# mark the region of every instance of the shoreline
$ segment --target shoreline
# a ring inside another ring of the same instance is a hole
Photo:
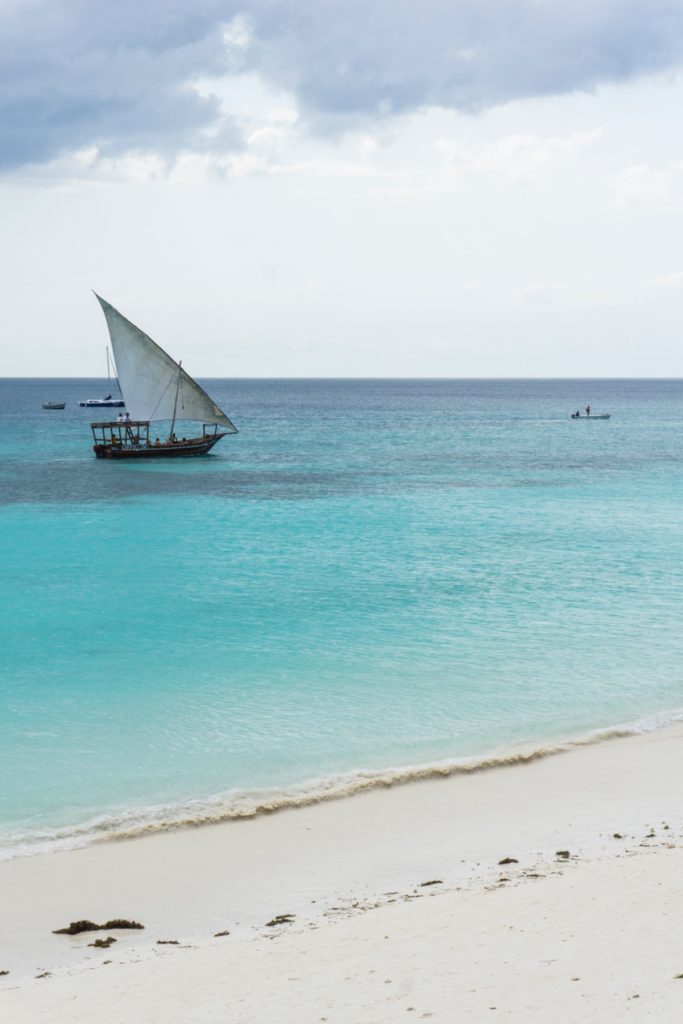
[[[6,1004],[14,1021],[38,1019],[51,1004],[50,1021],[76,1020],[74,1004],[106,1021],[111,985],[122,985],[160,1007],[166,1005],[181,956],[183,984],[224,962],[261,963],[260,956],[283,955],[314,941],[379,942],[376,922],[388,917],[407,936],[418,920],[429,931],[429,915],[444,913],[456,923],[462,907],[488,926],[493,943],[501,916],[493,901],[530,901],[547,916],[568,885],[567,921],[571,932],[574,906],[592,905],[626,886],[622,899],[640,899],[634,864],[659,864],[657,881],[671,911],[683,861],[683,825],[678,782],[683,722],[657,730],[572,749],[556,757],[363,792],[353,799],[322,802],[276,814],[88,846],[79,850],[17,859],[0,864],[0,891],[4,912],[0,925],[0,969],[11,972],[0,979],[0,1006]],[[53,930],[83,918],[98,922],[121,917],[143,922],[144,932],[115,932],[116,944],[107,950],[91,949],[92,935],[52,935]],[[216,978],[208,986],[224,1010],[230,1004],[231,992]],[[671,959],[683,973],[675,926],[668,935]],[[255,1006],[268,988],[254,965]],[[646,922],[633,920],[624,941],[636,941]],[[283,914],[295,915],[291,923],[268,928],[268,922]],[[131,1011],[126,1020],[156,1020]],[[176,1020],[169,1002],[164,1020]],[[450,935],[445,922],[439,940]],[[159,947],[158,940],[180,944]]]
[[[431,761],[420,764],[380,769],[356,769],[280,787],[228,791],[223,794],[160,805],[144,806],[117,813],[104,814],[76,824],[38,830],[22,835],[10,844],[0,847],[0,864],[14,859],[74,851],[91,846],[248,819],[346,799],[366,793],[430,780],[472,775],[503,768],[520,766],[564,754],[585,747],[666,729],[683,720],[683,709],[677,708],[615,725],[601,727],[569,737],[494,749],[484,754]]]

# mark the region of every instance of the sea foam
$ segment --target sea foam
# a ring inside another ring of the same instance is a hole
[[[0,861],[81,848],[97,843],[130,839],[166,832],[240,820],[352,797],[367,792],[434,779],[469,775],[493,770],[518,767],[585,747],[647,733],[683,721],[683,709],[677,709],[631,722],[598,729],[572,738],[492,752],[480,757],[446,759],[430,763],[377,770],[358,770],[315,779],[287,787],[246,791],[231,791],[204,799],[131,809],[93,818],[80,824],[53,829],[16,831],[0,839]]]

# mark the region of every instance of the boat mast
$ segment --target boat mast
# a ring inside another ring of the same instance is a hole
[[[108,383],[108,388],[111,389],[111,367],[113,364],[113,359],[110,355],[110,351],[107,345],[106,350],[107,365]],[[123,397],[117,374],[115,378],[120,395]]]
[[[176,390],[171,428],[169,436],[169,441],[173,435],[175,422],[176,418],[177,406],[180,384],[181,383],[182,361],[178,362],[178,376]]]

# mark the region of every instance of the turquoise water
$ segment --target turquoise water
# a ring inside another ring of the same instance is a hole
[[[77,408],[78,399],[102,393],[102,381],[3,380],[0,387],[0,847],[6,853],[82,842],[96,831],[114,831],[308,795],[362,770],[378,771],[488,755],[521,744],[536,746],[635,720],[650,720],[683,707],[683,381],[211,381],[205,385],[241,429],[204,459],[129,466],[94,459],[88,423],[95,413]],[[613,413],[610,421],[571,422],[569,413],[586,402]],[[67,400],[65,412],[42,411],[44,400]]]

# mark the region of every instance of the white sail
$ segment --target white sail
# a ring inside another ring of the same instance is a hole
[[[195,380],[156,343],[100,296],[96,296],[101,304],[108,326],[119,383],[127,411],[133,420],[192,420],[220,425],[228,433],[236,433],[237,429],[228,417],[213,401]]]

